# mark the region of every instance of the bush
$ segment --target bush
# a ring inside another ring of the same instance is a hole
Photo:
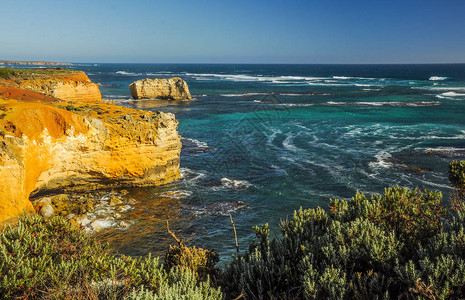
[[[465,189],[465,161],[452,161],[449,166],[449,180],[454,187],[458,189]]]
[[[169,270],[175,267],[182,269],[187,269],[193,272],[198,279],[205,280],[210,277],[217,278],[219,274],[219,270],[215,266],[219,259],[218,254],[212,251],[194,247],[187,247],[182,244],[178,246],[171,246],[165,256],[165,267]]]
[[[465,210],[447,213],[441,205],[442,195],[438,192],[430,192],[397,187],[385,189],[384,194],[370,197],[358,192],[351,200],[331,200],[329,214],[320,208],[296,211],[291,219],[282,221],[282,237],[270,240],[268,226],[254,227],[258,240],[252,243],[248,252],[235,258],[225,271],[223,284],[225,292],[232,298],[242,293],[249,299],[369,299],[416,298],[437,299],[460,298],[465,296]]]
[[[34,215],[20,218],[17,225],[5,227],[0,233],[0,297],[4,299],[18,298],[25,299],[47,299],[51,298],[84,299],[121,299],[128,295],[130,291],[142,288],[161,295],[167,295],[173,299],[187,295],[210,295],[222,296],[221,291],[213,288],[207,278],[202,282],[191,272],[174,268],[168,271],[160,264],[158,258],[147,257],[143,258],[119,257],[110,254],[106,246],[101,245],[79,228],[74,227],[61,217],[56,217],[46,221],[41,217]]]

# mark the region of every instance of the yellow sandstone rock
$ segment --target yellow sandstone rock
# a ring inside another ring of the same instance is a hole
[[[0,97],[0,114],[4,112],[0,122],[0,222],[20,215],[23,211],[30,212],[34,210],[29,199],[30,195],[46,195],[50,193],[110,188],[156,185],[166,184],[180,177],[179,169],[181,144],[177,129],[178,123],[173,114],[146,112],[103,103],[91,104],[84,101],[85,97],[77,96],[78,101],[71,103],[58,100],[50,101],[46,98],[42,99],[32,92],[24,93],[26,101],[11,100],[11,95],[15,95],[16,90],[3,90],[10,97]]]
[[[192,98],[190,93],[186,82],[180,78],[176,77],[161,79],[149,79],[149,78],[133,82],[129,87],[130,87],[131,94],[134,99],[151,99],[174,100],[191,100]]]
[[[84,102],[101,101],[101,95],[98,84],[91,82],[90,80],[84,72],[78,72],[74,75],[63,78],[31,79],[22,81],[19,85],[20,88],[26,89],[64,100],[67,100]]]

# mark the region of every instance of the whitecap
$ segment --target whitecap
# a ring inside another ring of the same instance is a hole
[[[465,96],[465,93],[458,93],[451,91],[452,92],[447,92],[440,94],[442,95],[438,95],[436,96],[449,97],[461,97]]]
[[[276,83],[287,83],[290,81],[296,81],[294,80],[303,81],[310,81],[314,80],[325,79],[325,77],[317,77],[295,76],[266,76],[260,75],[252,76],[254,75],[236,74],[228,74],[206,73],[183,73],[187,76],[191,76],[198,80],[215,80],[216,77],[222,80],[239,81],[256,81]]]
[[[167,75],[175,74],[173,72],[165,71],[158,71],[160,72],[150,73],[146,73],[146,75],[151,76]]]
[[[290,134],[283,140],[282,144],[284,147],[284,148],[293,152],[298,152],[300,149],[293,144],[293,142],[295,138],[295,136],[291,134]]]
[[[245,97],[252,96],[265,95],[269,95],[273,93],[264,93],[256,92],[254,93],[248,93],[232,94],[220,94],[220,96],[227,97]]]
[[[204,173],[192,170],[193,169],[186,168],[182,167],[184,168],[180,168],[181,178],[191,181],[196,181],[202,178],[206,177],[206,173]]]
[[[206,149],[210,149],[211,147],[205,142],[200,141],[192,138],[182,137],[181,139],[181,143],[184,140],[189,142],[195,145],[196,147]]]
[[[412,107],[431,106],[435,106],[440,104],[440,102],[434,101],[411,102],[365,102],[361,101],[357,102],[338,102],[330,101],[325,103],[328,105],[338,105],[342,106],[346,105],[351,106],[403,106]]]
[[[141,73],[137,73],[122,71],[117,71],[116,74],[118,74],[128,76],[138,76],[143,74]]]
[[[356,79],[367,80],[385,80],[385,78],[374,78],[362,77],[358,77],[342,76],[332,76],[333,79],[342,80]]]
[[[441,81],[446,80],[449,78],[447,77],[436,76],[432,76],[428,79],[431,81]]]
[[[389,153],[385,151],[381,151],[375,155],[376,161],[373,161],[369,163],[369,165],[370,167],[375,169],[382,168],[388,168],[392,167],[393,163],[389,161],[392,159],[392,155]]]
[[[314,104],[308,103],[282,103],[279,105],[290,107],[305,107],[314,106]]]
[[[243,189],[252,186],[252,184],[245,180],[239,180],[231,179],[224,177],[220,179],[222,184],[225,187],[236,189]]]

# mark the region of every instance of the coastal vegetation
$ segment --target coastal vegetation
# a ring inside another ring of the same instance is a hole
[[[450,206],[445,204],[440,192],[395,187],[386,188],[383,194],[369,196],[359,192],[350,200],[332,199],[328,211],[321,208],[298,210],[289,218],[282,221],[280,236],[271,240],[268,224],[253,227],[257,237],[245,252],[239,254],[222,270],[215,267],[218,257],[209,250],[185,246],[181,240],[176,238],[178,245],[170,247],[163,266],[157,257],[134,258],[112,254],[106,246],[101,245],[81,230],[59,217],[46,220],[37,216],[21,217],[17,224],[5,227],[0,234],[0,293],[4,299],[16,298],[65,299],[236,299],[389,299],[455,299],[465,297],[465,161],[453,161],[449,167],[449,178],[455,189]]]
[[[76,73],[77,71],[72,69],[62,68],[43,68],[23,69],[19,69],[2,67],[0,70],[0,78],[14,81],[17,80],[35,79],[42,78],[47,78],[59,75],[67,75]]]

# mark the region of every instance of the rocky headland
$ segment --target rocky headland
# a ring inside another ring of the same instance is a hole
[[[0,77],[0,222],[34,210],[30,198],[55,194],[105,189],[166,184],[180,177],[179,169],[181,144],[180,137],[177,132],[177,122],[173,114],[147,112],[103,103],[97,84],[91,82],[84,72],[62,69],[15,70],[1,68]]]
[[[53,62],[41,61],[16,61],[0,60],[0,65],[41,65],[60,66],[66,66],[73,65],[70,63]]]
[[[187,83],[179,77],[171,77],[173,78],[152,79],[146,78],[148,79],[138,80],[129,85],[131,94],[134,99],[151,99],[174,100],[192,100],[191,94],[190,94]]]

